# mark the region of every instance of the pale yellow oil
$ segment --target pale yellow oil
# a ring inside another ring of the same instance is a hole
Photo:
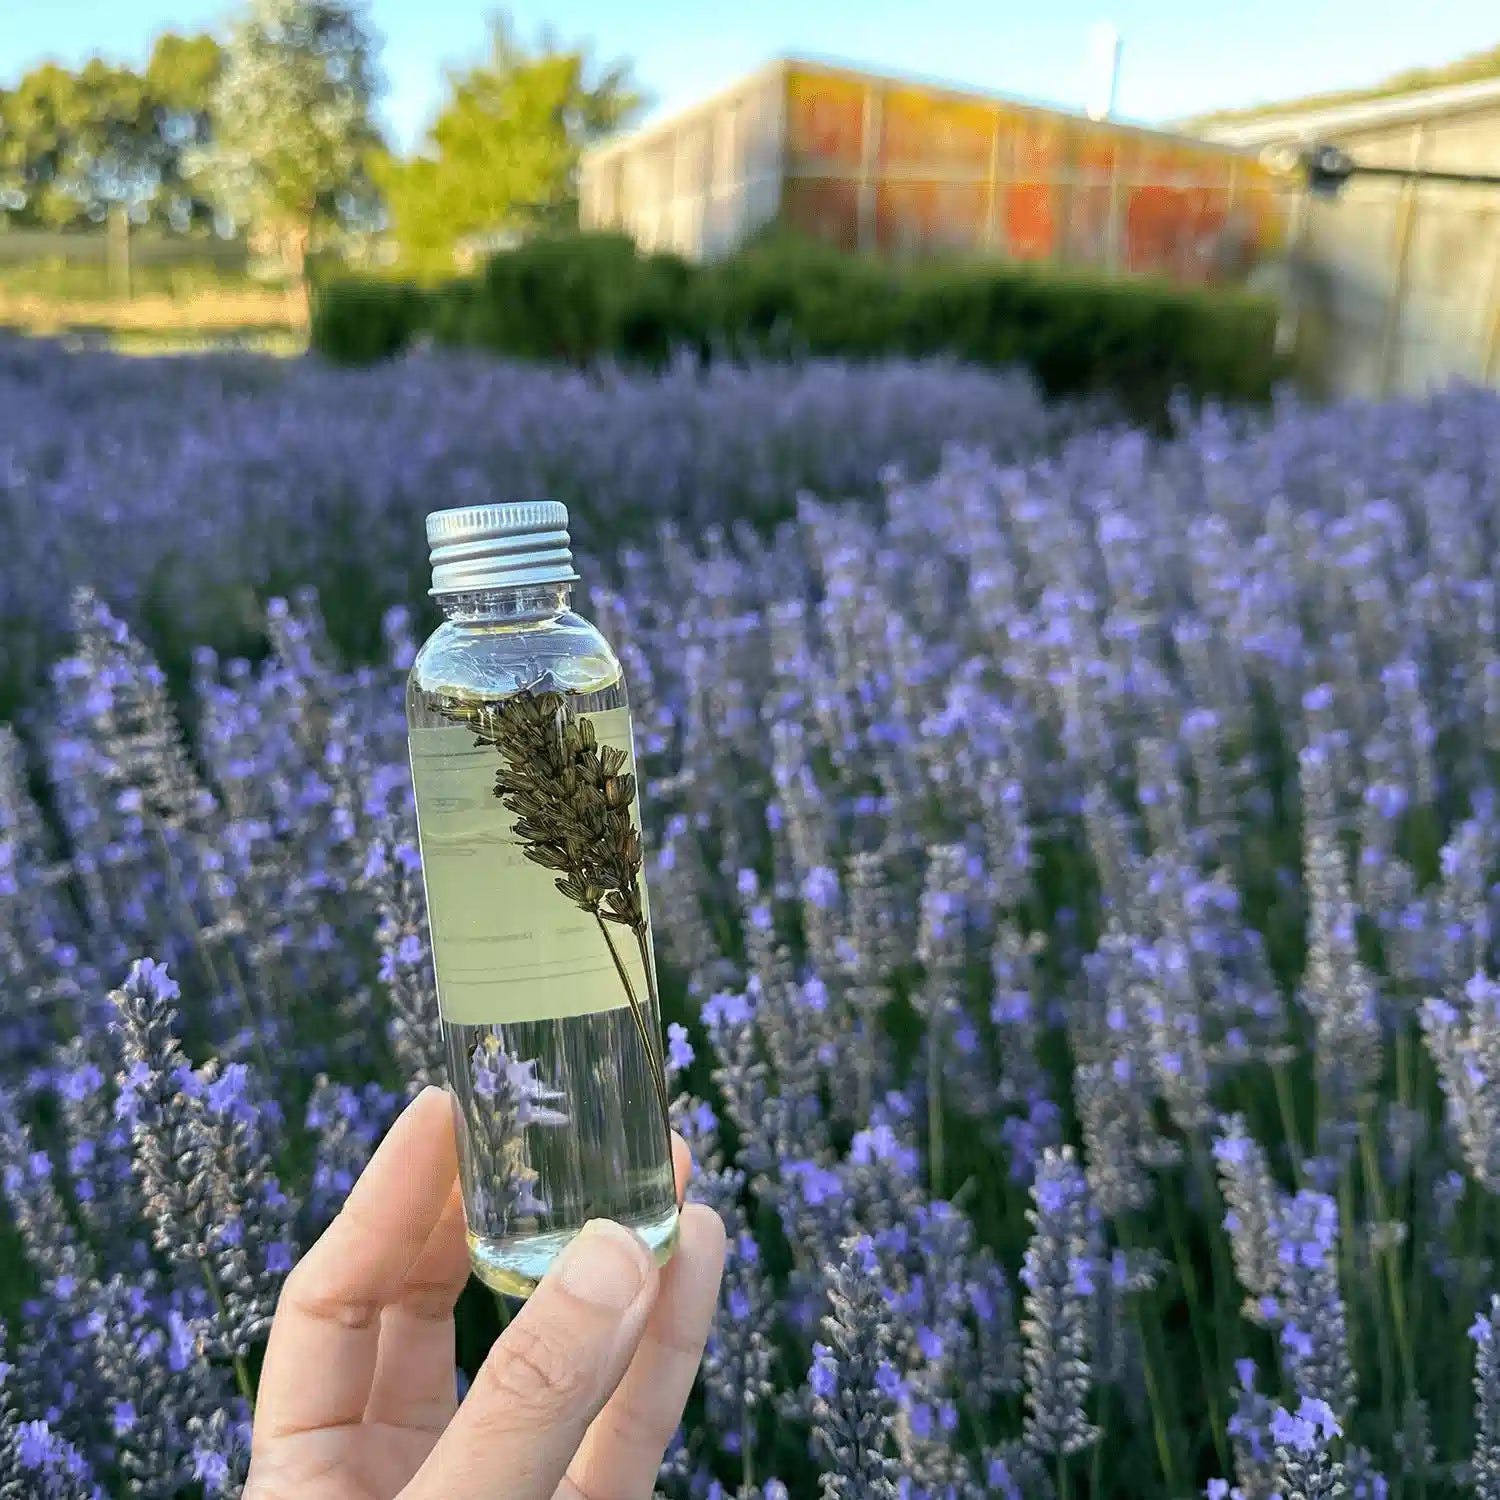
[[[497,1292],[525,1297],[587,1220],[605,1217],[633,1229],[662,1261],[675,1245],[678,1211],[671,1154],[652,1071],[632,1012],[611,987],[603,1010],[543,1019],[488,1019],[517,1016],[559,1006],[558,974],[589,973],[595,996],[608,954],[599,926],[558,894],[545,911],[546,986],[508,980],[486,1017],[469,995],[444,1006],[443,892],[457,892],[470,939],[494,940],[497,973],[515,944],[518,925],[533,945],[532,924],[479,896],[506,890],[517,857],[510,812],[494,797],[424,800],[418,774],[418,814],[457,1131],[472,1264],[477,1275]],[[487,1102],[474,1091],[475,1048],[492,1032],[508,1057],[534,1062],[536,1079],[560,1097],[543,1102],[566,1115],[566,1124],[532,1124],[513,1142],[511,1164],[535,1175],[531,1187],[536,1205],[525,1212],[497,1213],[485,1192],[495,1154],[485,1146]],[[408,707],[416,746],[421,731],[451,724],[436,707],[441,693],[423,690],[415,675]],[[623,680],[571,695],[580,714],[626,708]],[[660,1018],[644,984],[638,996],[659,1059],[661,1052]],[[612,925],[609,932],[621,955],[636,955],[636,940],[627,929]],[[581,686],[602,663],[575,662],[570,665]]]
[[[657,1099],[638,1036],[627,1009],[606,1014],[496,1027],[508,1055],[537,1060],[538,1076],[562,1092],[555,1106],[567,1112],[568,1125],[531,1127],[518,1143],[522,1163],[536,1173],[535,1194],[546,1211],[503,1224],[485,1222],[474,1213],[484,1164],[482,1112],[486,1104],[472,1092],[472,1048],[487,1028],[444,1024],[458,1125],[461,1175],[468,1212],[471,1259],[476,1274],[495,1291],[526,1297],[582,1224],[593,1218],[609,1218],[634,1230],[663,1261],[675,1245],[678,1213],[673,1176]]]

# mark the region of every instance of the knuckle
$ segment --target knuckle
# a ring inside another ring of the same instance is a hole
[[[510,1327],[483,1368],[490,1394],[498,1396],[510,1410],[553,1411],[573,1406],[589,1390],[592,1377],[585,1358],[575,1342],[553,1328],[531,1327],[521,1321]]]
[[[456,1301],[463,1288],[446,1281],[409,1282],[403,1292],[400,1305],[407,1314],[420,1321],[442,1323],[452,1318]]]
[[[283,1289],[283,1301],[303,1316],[318,1322],[333,1324],[351,1330],[362,1330],[373,1326],[379,1317],[380,1308],[377,1302],[350,1296],[338,1290],[319,1285],[316,1277],[299,1264],[288,1276]]]

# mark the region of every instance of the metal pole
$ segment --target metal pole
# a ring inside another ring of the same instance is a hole
[[[1286,310],[1278,327],[1276,336],[1277,352],[1284,354],[1294,352],[1297,348],[1301,326],[1302,302],[1306,279],[1299,272],[1309,236],[1312,201],[1311,193],[1305,182],[1297,187],[1288,215],[1287,262],[1289,277],[1287,291]]]
[[[1092,120],[1111,119],[1115,115],[1121,64],[1122,39],[1117,29],[1107,22],[1093,27],[1090,37],[1091,60],[1093,75],[1086,113]]]
[[[1350,169],[1351,175],[1369,177],[1396,178],[1409,181],[1415,179],[1427,182],[1471,186],[1500,186],[1500,174],[1495,174],[1439,169],[1405,168],[1354,163]]]
[[[1494,248],[1493,263],[1489,296],[1489,318],[1483,346],[1480,369],[1482,381],[1486,384],[1492,384],[1500,374],[1500,237],[1497,237]]]
[[[1400,332],[1408,288],[1411,249],[1417,217],[1421,176],[1420,167],[1425,139],[1425,124],[1419,123],[1414,127],[1411,139],[1413,173],[1405,178],[1397,213],[1395,244],[1396,263],[1391,293],[1387,305],[1382,334],[1380,365],[1380,388],[1382,395],[1390,396],[1395,386],[1399,362]]]

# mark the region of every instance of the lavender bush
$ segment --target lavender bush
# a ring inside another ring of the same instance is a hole
[[[0,694],[21,695],[37,682],[61,643],[67,589],[98,585],[132,626],[151,624],[155,649],[176,671],[199,644],[241,650],[253,644],[264,599],[302,586],[318,587],[341,644],[373,657],[381,608],[420,597],[428,583],[412,520],[435,506],[551,497],[569,503],[575,545],[601,552],[674,521],[690,539],[707,525],[790,517],[799,491],[840,496],[875,493],[887,465],[928,474],[950,440],[1021,457],[1051,442],[1059,427],[1027,377],[979,372],[945,364],[681,366],[660,378],[547,371],[475,357],[413,355],[368,371],[348,372],[310,361],[220,355],[187,361],[69,354],[55,346],[6,339],[0,333],[0,622],[8,646],[0,666]],[[100,576],[100,545],[109,547],[109,577]]]
[[[1496,1183],[1500,1181],[1500,623],[1492,564],[1500,537],[1500,400],[1460,389],[1423,403],[1187,416],[1169,438],[1054,422],[1020,388],[941,368],[795,369],[589,381],[423,359],[366,376],[223,362],[158,369],[149,395],[111,363],[25,351],[0,356],[23,423],[0,434],[10,638],[48,675],[0,740],[0,1495],[233,1495],[242,1484],[259,1349],[280,1280],[332,1213],[409,1089],[442,1075],[399,705],[416,626],[406,607],[423,508],[504,490],[589,488],[590,612],[622,650],[636,705],[678,1124],[700,1163],[695,1189],[728,1223],[731,1259],[701,1387],[659,1480],[667,1496],[1358,1497],[1500,1494]],[[225,643],[226,607],[258,620],[264,645],[244,659],[204,645],[178,692],[149,649],[165,627]],[[495,1058],[497,1130],[552,1127],[547,1087],[523,1059]],[[615,549],[608,525],[657,501],[676,523]],[[385,602],[354,664],[325,624]],[[460,1359],[471,1372],[491,1331],[481,1303],[461,1309]],[[286,577],[324,588],[256,604]],[[57,593],[58,572],[99,592]]]

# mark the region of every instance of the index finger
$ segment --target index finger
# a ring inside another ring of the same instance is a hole
[[[410,1269],[422,1253],[450,1195],[458,1170],[450,1100],[444,1090],[430,1086],[405,1110],[377,1150],[331,1226],[288,1276],[274,1319],[259,1388],[254,1436],[255,1446],[297,1433],[361,1422],[371,1388],[378,1354],[381,1310],[401,1291]]]
[[[457,1413],[406,1493],[427,1500],[552,1500],[590,1424],[619,1383],[640,1344],[660,1283],[660,1274],[642,1240],[618,1223],[592,1220],[573,1238],[492,1348]]]
[[[695,1379],[716,1306],[725,1257],[725,1230],[718,1213],[696,1204],[682,1213],[677,1251],[663,1272],[660,1291],[640,1346],[624,1378],[589,1429],[567,1473],[579,1500],[631,1500],[650,1494],[666,1448],[679,1423]]]

